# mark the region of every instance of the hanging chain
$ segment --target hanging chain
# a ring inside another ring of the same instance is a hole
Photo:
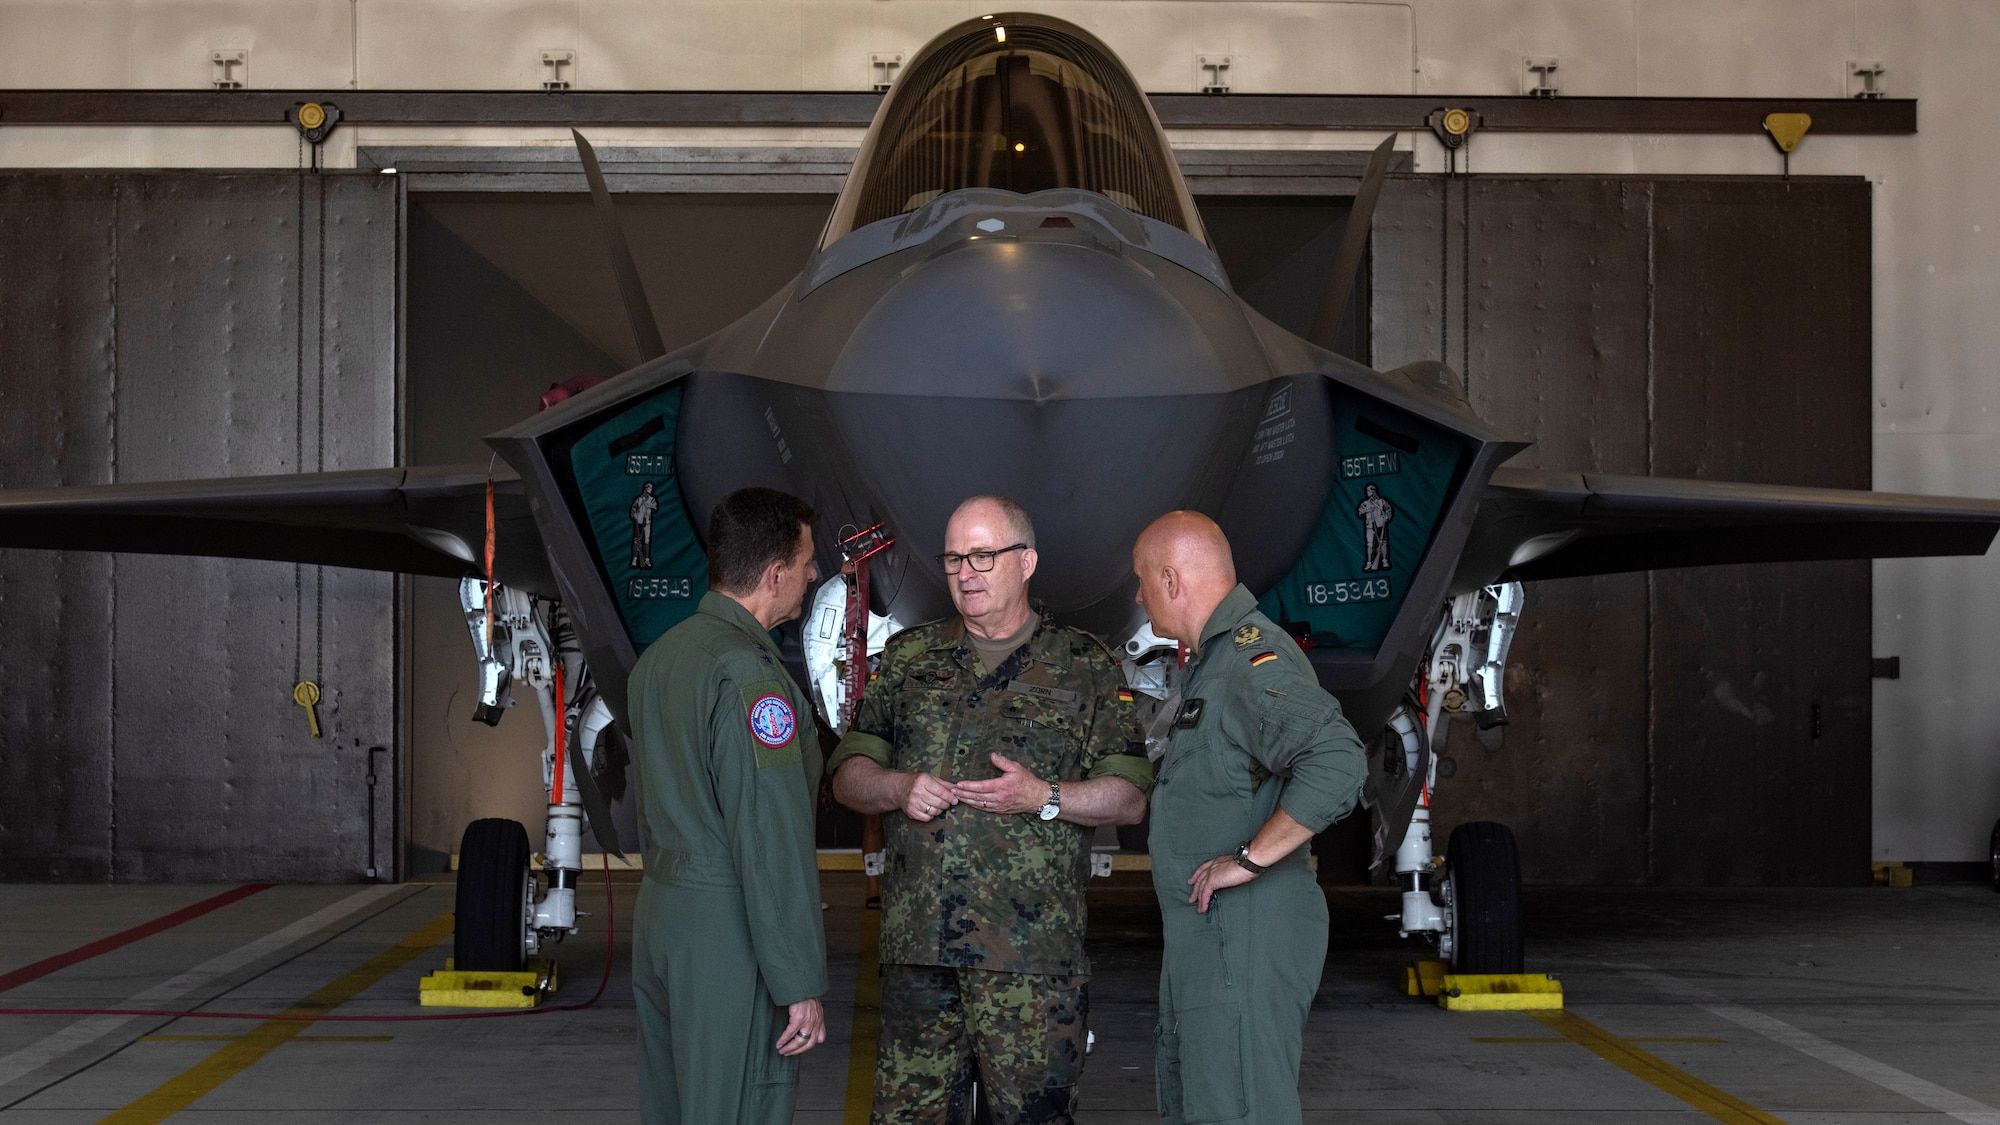
[[[1461,245],[1462,255],[1461,278],[1461,304],[1463,361],[1461,369],[1461,379],[1469,395],[1471,343],[1470,322],[1471,286],[1470,282],[1471,252],[1471,217],[1470,196],[1472,188],[1472,174],[1470,156],[1470,136],[1464,146],[1464,181],[1461,185],[1462,213]]]

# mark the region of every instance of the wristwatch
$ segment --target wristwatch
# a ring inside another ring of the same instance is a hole
[[[1254,874],[1260,874],[1269,870],[1268,865],[1260,865],[1250,859],[1248,850],[1250,841],[1246,840],[1240,844],[1234,855],[1235,862],[1241,867]]]
[[[1041,820],[1047,821],[1056,819],[1060,811],[1061,794],[1059,784],[1051,782],[1048,802],[1039,811],[1039,816]]]

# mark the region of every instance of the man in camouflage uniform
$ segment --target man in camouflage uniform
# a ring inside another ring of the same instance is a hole
[[[800,1055],[824,1041],[825,954],[814,838],[814,804],[820,778],[813,713],[774,652],[769,630],[800,615],[806,589],[816,574],[810,530],[814,512],[794,496],[752,487],[725,496],[709,520],[709,590],[696,612],[648,647],[629,678],[645,868],[634,920],[633,974],[641,1047],[641,1121],[646,1125],[783,1125],[792,1121]]]
[[[1214,522],[1196,512],[1173,512],[1150,525],[1133,549],[1140,595],[1155,632],[1192,649],[1154,793],[1150,843],[1154,884],[1161,906],[1164,943],[1155,1060],[1158,1107],[1167,1125],[1195,1122],[1240,1125],[1297,1125],[1302,1115],[1298,1086],[1304,1024],[1323,970],[1328,938],[1328,907],[1306,858],[1309,840],[1354,806],[1365,771],[1361,743],[1295,643],[1256,608],[1256,598],[1237,582],[1229,544]]]
[[[1137,823],[1153,774],[1122,674],[1104,647],[1087,633],[1058,626],[1028,603],[1027,584],[1037,563],[1032,526],[1017,504],[1000,497],[975,497],[961,505],[947,526],[943,564],[958,617],[911,628],[890,639],[849,731],[830,760],[836,797],[857,811],[886,815],[886,871],[883,888],[881,1036],[877,1064],[873,1125],[954,1125],[966,1119],[974,1077],[981,1081],[995,1125],[1072,1122],[1086,1042],[1088,965],[1083,948],[1090,840],[1096,825]]]

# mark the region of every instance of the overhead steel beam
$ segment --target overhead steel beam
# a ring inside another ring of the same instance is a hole
[[[335,89],[290,91],[130,90],[0,90],[0,125],[267,125],[287,123],[297,105],[311,100],[339,106],[343,124],[717,126],[863,126],[873,119],[881,95],[859,92],[712,92],[360,91]],[[1154,94],[1149,97],[1167,127],[1418,131],[1434,109],[1459,106],[1479,113],[1483,130],[1540,132],[1761,134],[1765,115],[1776,112],[1808,113],[1814,134],[1906,134],[1918,131],[1915,99],[1555,97],[1448,95],[1376,95]]]
[[[1170,126],[1281,129],[1428,130],[1427,117],[1440,108],[1459,107],[1479,114],[1481,131],[1598,133],[1658,133],[1762,134],[1765,115],[1773,113],[1809,113],[1813,134],[1908,134],[1917,132],[1916,99],[1560,97],[1446,95],[1231,95],[1155,94],[1150,98],[1163,123]]]

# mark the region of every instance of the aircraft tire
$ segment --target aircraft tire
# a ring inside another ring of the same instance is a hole
[[[1447,867],[1452,889],[1451,909],[1454,917],[1452,967],[1457,974],[1514,974],[1524,972],[1518,849],[1510,829],[1498,822],[1470,822],[1453,829],[1447,849]]]
[[[454,968],[460,971],[521,971],[524,965],[524,935],[529,856],[528,837],[522,824],[511,819],[487,818],[470,822],[462,837],[456,884],[454,947]]]

